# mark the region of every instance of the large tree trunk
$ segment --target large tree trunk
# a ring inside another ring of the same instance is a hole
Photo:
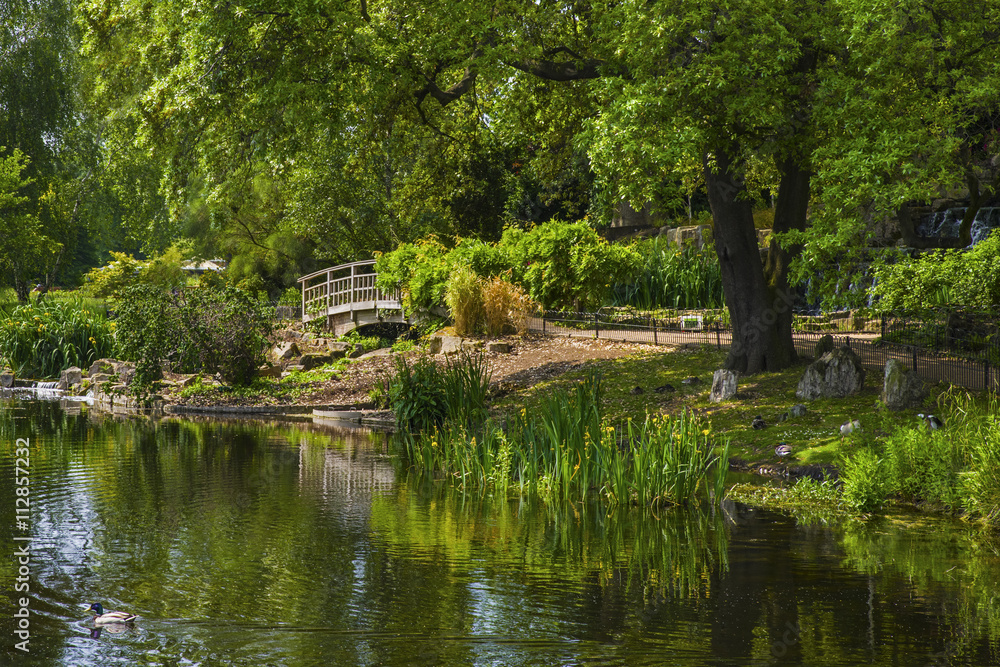
[[[714,168],[706,159],[704,168],[709,201],[713,213],[715,246],[720,264],[724,292],[733,330],[733,342],[723,367],[746,374],[780,370],[793,363],[796,358],[792,340],[790,310],[793,299],[787,289],[771,288],[766,281],[758,247],[750,200],[746,196],[746,187],[732,163],[732,157],[727,150],[716,149]],[[779,284],[783,279],[785,271],[778,270]]]

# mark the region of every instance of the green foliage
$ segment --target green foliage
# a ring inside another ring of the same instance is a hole
[[[871,289],[875,310],[889,314],[916,313],[932,308],[944,308],[955,305],[981,309],[994,309],[1000,302],[1000,248],[1000,232],[994,231],[989,237],[967,250],[942,250],[929,252],[915,259],[905,256],[892,263],[883,263],[875,269],[876,283]]]
[[[911,502],[926,502],[953,510],[959,509],[961,505],[959,473],[966,468],[963,454],[959,448],[961,440],[952,433],[946,433],[942,430],[931,431],[922,423],[916,426],[896,428],[884,441],[884,459],[889,493],[900,495],[905,500]]]
[[[380,255],[374,267],[378,275],[378,287],[387,291],[402,289],[402,302],[405,310],[410,313],[428,309],[443,303],[447,279],[451,269],[447,259],[448,252],[444,245],[436,237],[431,236],[412,244],[403,243],[396,250]]]
[[[843,484],[843,494],[845,502],[860,512],[869,512],[879,509],[884,503],[892,490],[892,485],[888,477],[888,466],[873,450],[865,448],[844,459],[841,466],[841,477]]]
[[[389,383],[387,404],[394,413],[400,428],[413,433],[430,431],[442,424],[447,410],[445,391],[442,375],[434,362],[426,357],[421,358],[411,365],[401,354],[395,360],[395,373]]]
[[[620,431],[601,419],[601,380],[592,373],[570,391],[554,391],[546,397],[543,406],[529,416],[524,409],[505,430],[492,423],[466,419],[456,421],[454,408],[440,427],[403,440],[410,463],[428,472],[449,474],[463,487],[488,487],[505,494],[508,488],[530,489],[549,498],[585,498],[595,489],[612,504],[631,505],[689,504],[703,495],[720,501],[728,468],[728,444],[724,445],[721,455],[714,454],[708,428],[697,417],[686,413],[676,417],[650,416],[640,428],[628,423]],[[484,393],[488,380],[484,373],[472,373],[475,383]]]
[[[289,287],[280,294],[278,301],[278,305],[285,306],[300,306],[302,303],[302,295],[301,290],[297,287]]]
[[[120,302],[117,312],[119,334],[117,340],[119,357],[136,362],[135,389],[137,393],[145,392],[161,375],[163,361],[177,372],[218,372],[225,382],[237,386],[248,386],[254,379],[257,369],[264,361],[272,326],[269,304],[236,287],[211,288],[203,287],[167,293],[145,283],[125,287],[120,293]]]
[[[92,269],[84,276],[84,291],[96,297],[105,298],[116,298],[126,287],[137,284],[146,284],[162,291],[180,288],[185,284],[187,278],[181,266],[190,256],[190,248],[188,244],[179,243],[171,246],[163,253],[150,260],[139,260],[126,253],[111,251],[112,261],[103,266]]]
[[[0,357],[19,375],[44,378],[56,376],[63,370],[72,366],[84,368],[97,359],[111,356],[114,345],[114,324],[108,321],[103,311],[86,307],[77,300],[59,300],[43,299],[16,307],[0,321]]]
[[[647,310],[659,308],[688,309],[705,308],[722,308],[724,304],[721,274],[718,259],[711,246],[700,250],[692,246],[676,247],[659,238],[638,243],[636,250],[640,260],[638,275],[633,283],[613,285],[613,304],[619,306],[632,306]]]
[[[637,255],[631,247],[610,244],[600,237],[595,230],[583,222],[571,223],[552,221],[525,231],[511,227],[505,231],[500,243],[511,264],[514,281],[522,285],[531,297],[547,308],[584,310],[595,309],[603,305],[612,283],[626,282],[633,277],[637,263]]]

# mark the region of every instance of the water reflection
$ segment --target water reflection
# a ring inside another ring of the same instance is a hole
[[[1000,574],[995,543],[951,522],[899,518],[881,523],[802,526],[790,518],[730,505],[720,510],[651,512],[471,495],[408,477],[384,437],[287,423],[112,420],[27,402],[4,405],[0,422],[0,516],[13,517],[13,444],[15,437],[32,437],[32,652],[27,662],[4,642],[4,664],[75,665],[107,664],[400,665],[728,664],[903,665],[996,663],[998,628],[995,584]],[[123,633],[97,632],[78,604],[95,602],[139,614],[136,626]],[[13,609],[14,560],[0,558],[0,588],[6,609]],[[3,521],[0,543],[10,545],[11,527]],[[12,625],[4,620],[4,638],[12,637]]]

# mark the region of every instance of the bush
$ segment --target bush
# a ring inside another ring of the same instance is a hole
[[[528,317],[540,308],[520,286],[514,285],[499,276],[495,276],[481,282],[484,322],[487,335],[493,337],[501,335],[508,326],[513,328],[521,335],[526,334],[528,327]]]
[[[85,307],[79,300],[54,300],[48,298],[18,306],[0,321],[0,355],[17,375],[44,378],[55,377],[63,370],[72,366],[85,367],[97,359],[111,356],[114,345],[114,324],[108,321],[103,311]]]
[[[961,503],[959,484],[959,473],[965,466],[957,446],[958,440],[954,435],[940,430],[931,431],[923,424],[919,426],[898,428],[885,440],[885,469],[892,492],[901,494],[905,500],[913,502],[927,501],[951,509],[958,509]]]
[[[500,243],[511,263],[515,282],[521,284],[532,298],[547,308],[584,310],[595,309],[604,304],[611,284],[629,282],[635,274],[639,258],[632,247],[609,244],[584,222],[570,223],[551,221],[526,232],[515,228],[506,229]]]
[[[173,292],[164,292],[149,285],[140,284],[126,288],[120,293],[118,351],[119,357],[136,362],[135,388],[138,393],[147,390],[151,383],[160,377],[163,363],[178,372],[218,372],[226,384],[245,386],[253,381],[257,369],[264,361],[272,326],[270,305],[235,287],[209,288],[205,287]]]
[[[91,269],[84,277],[84,285],[83,290],[93,296],[103,298],[116,298],[127,287],[138,284],[147,284],[162,290],[177,289],[185,284],[186,276],[180,265],[192,250],[185,244],[174,244],[162,254],[150,260],[139,260],[125,253],[111,252],[113,260],[104,266]]]
[[[389,382],[387,406],[394,412],[397,424],[402,429],[409,432],[423,432],[441,426],[446,414],[446,399],[443,378],[434,362],[423,357],[411,366],[403,356],[397,356],[395,363],[395,373]]]
[[[995,261],[1000,254],[1000,232],[994,231],[989,237],[968,250],[947,250],[930,252],[917,258],[903,257],[894,263],[883,264],[875,269],[876,284],[870,290],[876,311],[893,314],[916,313],[929,308],[937,308],[957,304],[968,308],[991,309],[1000,303],[1000,262]]]

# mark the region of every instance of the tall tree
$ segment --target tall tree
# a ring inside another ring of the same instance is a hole
[[[647,0],[466,3],[427,1],[298,3],[290,0],[261,0],[215,5],[84,2],[80,3],[88,30],[86,45],[110,110],[136,127],[135,137],[167,175],[168,194],[182,192],[193,173],[215,188],[250,164],[263,164],[303,187],[290,200],[300,223],[314,210],[338,211],[345,237],[363,192],[383,239],[441,217],[451,191],[462,185],[439,168],[500,138],[549,123],[567,146],[584,151],[605,188],[637,205],[684,193],[670,184],[690,181],[691,164],[700,164],[714,218],[716,245],[735,337],[726,366],[747,373],[778,369],[794,361],[788,270],[800,252],[807,261],[858,242],[873,211],[888,211],[964,176],[958,137],[987,99],[997,99],[1000,9],[991,0],[855,0],[766,3],[759,0]],[[759,255],[752,214],[752,174],[770,170],[776,175],[774,232],[765,261]],[[807,210],[817,223],[806,233]]]

